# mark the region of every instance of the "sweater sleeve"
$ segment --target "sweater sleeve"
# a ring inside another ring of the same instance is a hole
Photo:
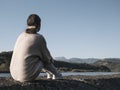
[[[42,54],[42,58],[44,62],[45,60],[45,63],[52,63],[53,59],[48,49],[46,41],[44,37],[42,35],[42,47],[41,45],[42,49],[41,48],[42,52],[41,50]]]

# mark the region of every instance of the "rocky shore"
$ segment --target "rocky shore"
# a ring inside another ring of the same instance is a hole
[[[59,80],[46,80],[45,77],[41,77],[37,80],[30,82],[22,83],[15,81],[11,78],[0,78],[0,90],[120,90],[120,75],[102,75],[98,76],[64,76],[63,79]]]

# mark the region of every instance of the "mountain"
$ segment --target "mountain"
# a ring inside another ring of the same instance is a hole
[[[72,71],[73,67],[75,69],[80,69],[79,71],[83,69],[84,71],[87,70],[89,71],[94,70],[94,71],[105,70],[103,71],[110,69],[110,71],[119,72],[120,72],[120,58],[106,58],[102,59],[90,58],[83,59],[79,58],[72,58],[68,59],[64,57],[56,57],[55,60],[57,61],[56,66],[57,64],[59,68],[59,65],[62,69],[65,68],[70,69],[70,67]],[[9,71],[9,67],[11,58],[13,52],[11,51],[7,51],[9,52],[0,52],[0,71]]]
[[[106,59],[100,60],[94,63],[96,65],[102,65],[107,67],[113,72],[120,72],[120,59],[118,58],[104,58]]]
[[[71,58],[70,57],[69,62],[78,63],[93,63],[100,60],[101,59],[91,58],[82,59],[80,58]]]
[[[54,59],[57,61],[62,61],[69,62],[69,58],[68,60],[67,58],[63,56],[61,57],[55,57]]]
[[[72,58],[68,59],[64,57],[55,57],[54,59],[58,61],[64,61],[74,63],[93,63],[100,60],[101,59],[91,58],[82,59],[80,58]]]
[[[59,57],[55,59],[60,59],[65,61],[60,61],[58,60],[59,61],[54,61],[54,64],[58,70],[63,71],[71,71],[75,72],[86,71],[93,71],[91,72],[96,71],[110,71],[109,68],[102,66],[98,66],[82,63],[74,63],[66,62],[66,61],[70,61],[64,57]],[[12,51],[8,51],[10,52],[1,52],[0,55],[0,72],[9,72],[9,67],[12,55]]]

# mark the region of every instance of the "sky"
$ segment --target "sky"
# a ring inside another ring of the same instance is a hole
[[[46,38],[47,44],[52,56],[54,57],[58,57],[63,56],[67,58],[77,57],[78,58],[120,58],[120,0],[0,0],[0,52],[13,50],[15,42],[20,33],[21,33],[27,28],[26,21],[29,15],[34,13],[39,15],[41,17],[42,21],[42,25],[40,33]]]

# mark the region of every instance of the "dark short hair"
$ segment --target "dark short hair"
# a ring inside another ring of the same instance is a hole
[[[34,14],[32,14],[28,17],[27,21],[27,25],[30,26],[35,26],[37,28],[31,29],[26,28],[28,29],[26,29],[26,33],[36,33],[36,29],[38,29],[38,27],[39,27],[41,23],[41,19],[38,15]]]

